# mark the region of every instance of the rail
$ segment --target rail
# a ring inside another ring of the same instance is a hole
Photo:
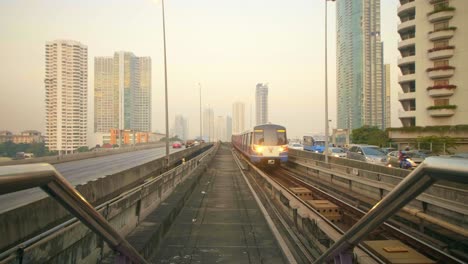
[[[379,202],[361,219],[346,233],[313,263],[325,263],[333,259],[336,263],[352,263],[353,254],[352,250],[368,233],[372,231],[400,209],[410,202],[425,190],[438,181],[443,180],[459,183],[468,184],[468,165],[464,159],[433,157],[429,157],[415,170],[406,177],[384,198]],[[459,259],[454,258],[454,261],[461,262]]]
[[[128,260],[134,263],[148,263],[93,207],[80,193],[76,191],[72,185],[50,164],[42,163],[34,164],[10,166],[4,166],[0,167],[0,195],[6,194],[36,187],[39,187],[55,199],[72,214],[88,227],[104,239],[112,249],[120,253],[120,261],[125,262]]]

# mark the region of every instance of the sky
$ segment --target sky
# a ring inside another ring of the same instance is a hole
[[[300,138],[306,134],[324,134],[324,111],[324,0],[238,0],[234,1],[216,0],[165,0],[169,109],[169,122],[173,125],[175,115],[184,115],[189,121],[189,137],[197,136],[199,128],[199,82],[202,88],[202,107],[213,107],[215,116],[232,115],[232,102],[241,101],[246,104],[246,127],[250,127],[250,107],[255,117],[255,85],[261,82],[269,84],[269,121],[287,126],[289,138]],[[123,50],[132,52],[137,56],[148,56],[152,57],[153,109],[152,130],[165,132],[163,51],[161,1],[139,0],[79,0],[1,0],[0,5],[0,48],[1,52],[0,77],[0,129],[18,132],[28,129],[35,129],[45,133],[45,42],[57,39],[69,39],[78,41],[88,46],[88,132],[92,135],[93,124],[94,56],[112,56],[114,52]],[[401,126],[397,116],[399,105],[397,98],[399,87],[397,81],[399,71],[396,65],[398,57],[397,10],[398,0],[381,0],[382,12],[381,28],[384,45],[384,61],[392,65],[392,126]],[[331,128],[336,127],[336,44],[335,8],[333,2],[328,2],[328,45],[329,113]]]

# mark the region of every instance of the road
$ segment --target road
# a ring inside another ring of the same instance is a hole
[[[123,153],[87,159],[55,164],[55,168],[74,186],[104,177],[148,162],[164,156],[165,154],[165,147],[158,147],[160,148],[149,149]],[[48,195],[39,188],[34,188],[22,191],[0,196],[0,213],[13,209],[40,199]],[[184,149],[174,149],[170,148],[170,154]]]

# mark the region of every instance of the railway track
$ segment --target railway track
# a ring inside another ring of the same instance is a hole
[[[338,224],[340,228],[346,230],[349,228],[367,212],[358,208],[354,205],[346,200],[342,197],[338,197],[302,179],[294,172],[287,170],[284,168],[263,168],[262,170],[270,177],[279,183],[289,188],[294,187],[301,187],[310,190],[316,198],[327,200],[333,203],[341,208],[345,216],[352,220],[351,222]],[[410,246],[423,254],[436,260],[440,263],[466,263],[436,247],[431,245],[432,241],[425,242],[414,235],[402,230],[392,221],[388,221],[370,234],[370,237],[381,239],[394,239],[399,240]]]

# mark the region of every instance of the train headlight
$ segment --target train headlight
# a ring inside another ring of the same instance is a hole
[[[279,151],[280,153],[283,152],[287,152],[288,150],[288,146],[286,145],[281,146],[279,147]]]
[[[254,151],[258,153],[262,153],[263,151],[263,147],[258,145],[254,145]]]

